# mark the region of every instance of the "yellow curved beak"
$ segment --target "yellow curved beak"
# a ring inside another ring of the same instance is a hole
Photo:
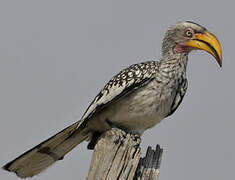
[[[203,50],[211,54],[217,61],[221,68],[222,66],[222,52],[220,44],[216,36],[211,33],[207,31],[203,32],[205,33],[198,33],[194,35],[194,38],[186,42],[185,45],[191,47]]]

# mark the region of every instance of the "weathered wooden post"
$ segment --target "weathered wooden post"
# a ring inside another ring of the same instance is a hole
[[[121,130],[116,128],[112,128],[112,129],[104,133],[98,141],[96,145],[94,150],[90,168],[88,175],[87,180],[157,180],[158,178],[160,164],[163,151],[158,144],[156,150],[152,150],[149,146],[145,157],[141,159],[141,150],[139,146],[141,141],[140,137],[136,136],[137,135],[128,134]]]

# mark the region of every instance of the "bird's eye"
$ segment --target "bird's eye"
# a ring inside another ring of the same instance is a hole
[[[186,36],[190,38],[194,35],[193,34],[191,30],[186,30],[185,33]]]

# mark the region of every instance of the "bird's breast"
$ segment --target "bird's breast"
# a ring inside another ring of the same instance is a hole
[[[103,121],[105,124],[107,120],[115,127],[118,127],[134,133],[142,134],[145,130],[152,127],[161,121],[169,113],[172,101],[171,92],[161,85],[155,81],[151,81],[149,84],[133,92],[122,98],[116,102],[110,105],[101,113],[99,115],[96,119],[97,122]],[[99,123],[102,124],[104,123]]]

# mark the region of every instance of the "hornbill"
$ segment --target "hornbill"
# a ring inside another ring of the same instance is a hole
[[[149,61],[132,65],[120,72],[109,81],[94,99],[80,120],[61,131],[5,165],[3,169],[14,172],[21,178],[31,177],[40,173],[58,160],[60,160],[70,151],[84,140],[89,140],[88,149],[93,149],[99,136],[104,132],[114,127],[122,129],[127,132],[133,133],[141,136],[145,130],[153,127],[165,118],[175,112],[182,100],[187,90],[187,85],[186,70],[188,59],[188,55],[191,51],[199,49],[210,53],[216,60],[221,67],[222,65],[222,53],[220,44],[217,38],[204,27],[193,22],[187,21],[176,23],[168,29],[162,43],[162,58],[158,61]]]

